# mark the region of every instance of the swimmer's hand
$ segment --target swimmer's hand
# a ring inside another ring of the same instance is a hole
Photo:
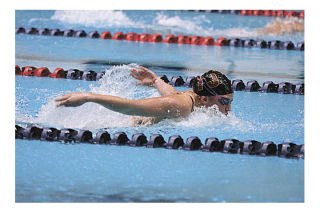
[[[58,102],[57,107],[63,106],[70,107],[75,107],[80,106],[88,101],[88,99],[91,94],[92,93],[80,92],[75,92],[71,93],[65,94],[55,99],[56,102]]]
[[[158,78],[158,76],[150,70],[144,67],[140,66],[139,65],[139,69],[135,68],[131,69],[131,73],[130,75],[136,79],[140,81],[136,83],[138,84],[136,85],[153,86],[155,82]]]

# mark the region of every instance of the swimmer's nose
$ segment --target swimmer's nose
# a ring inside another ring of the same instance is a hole
[[[225,115],[228,115],[228,112],[231,111],[231,104],[228,104],[225,109]]]
[[[228,104],[226,107],[226,111],[231,111],[231,104]]]

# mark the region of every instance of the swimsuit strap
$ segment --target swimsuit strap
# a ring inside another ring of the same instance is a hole
[[[193,96],[187,91],[183,92],[178,92],[175,94],[185,94],[189,96],[191,98],[192,104],[191,112],[195,111],[194,110],[195,101]]]
[[[195,104],[194,97],[193,96],[189,94],[190,98],[191,98],[192,104],[191,112],[195,111],[194,110],[194,102]]]

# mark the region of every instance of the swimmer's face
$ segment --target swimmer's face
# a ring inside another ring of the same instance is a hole
[[[228,115],[228,112],[231,111],[231,104],[233,100],[234,96],[234,94],[232,93],[230,94],[225,95],[207,96],[207,101],[206,106],[209,107],[215,105],[217,105],[219,107],[219,111],[224,114],[227,115]],[[222,100],[224,99],[229,99],[227,100]],[[225,102],[230,102],[226,104]]]

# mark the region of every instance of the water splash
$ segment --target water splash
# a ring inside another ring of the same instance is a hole
[[[73,11],[57,10],[51,18],[53,20],[57,20],[62,22],[66,24],[76,24],[83,25],[87,27],[96,27],[100,28],[107,27],[121,26],[134,27],[141,27],[144,25],[141,23],[132,21],[126,14],[121,11],[105,10],[106,11],[98,10],[71,10]]]
[[[53,97],[47,104],[42,106],[36,118],[31,121],[31,122],[51,125],[60,128],[68,128],[91,129],[89,130],[113,127],[128,127],[134,125],[132,116],[125,115],[110,110],[97,104],[91,103],[87,103],[79,107],[74,108],[72,107],[61,107],[57,108]],[[129,76],[130,69],[138,66],[135,64],[129,64],[131,65],[115,66],[107,70],[105,75],[99,81],[99,85],[90,85],[90,92],[101,94],[105,94],[117,96],[130,99],[135,99],[137,95],[142,94],[145,96],[154,96],[158,95],[156,89],[151,89],[143,94],[142,90],[137,88],[135,84],[136,80]],[[77,92],[84,92],[84,90],[78,87]]]
[[[154,28],[161,29],[162,31],[166,31],[173,34],[180,35],[178,34],[189,35],[193,35],[210,36],[217,37],[221,36],[230,37],[244,37],[257,36],[257,33],[251,29],[245,28],[238,28],[220,29],[216,29],[213,27],[202,27],[206,24],[213,25],[212,21],[207,18],[207,17],[203,15],[197,16],[192,17],[192,20],[184,19],[182,17],[178,16],[169,17],[163,13],[158,13],[154,21]]]
[[[222,128],[229,128],[242,132],[246,132],[251,131],[255,128],[250,122],[241,120],[242,119],[237,118],[233,112],[229,112],[227,116],[220,112],[217,104],[207,108],[203,107],[195,108],[194,112],[193,112],[188,116],[184,118],[174,119],[168,119],[164,121],[161,125],[165,124],[166,125],[174,126],[178,127],[195,128],[204,128],[210,131],[216,129],[217,127]]]
[[[203,34],[209,35],[212,30],[212,28],[207,29],[207,30],[202,27],[201,24],[204,23],[211,22],[204,16],[197,16],[192,18],[194,19],[190,20],[184,19],[179,16],[176,16],[170,17],[161,12],[162,13],[157,13],[157,15],[153,21],[153,28],[157,29],[169,31],[169,33],[178,34],[193,34],[196,32]]]

